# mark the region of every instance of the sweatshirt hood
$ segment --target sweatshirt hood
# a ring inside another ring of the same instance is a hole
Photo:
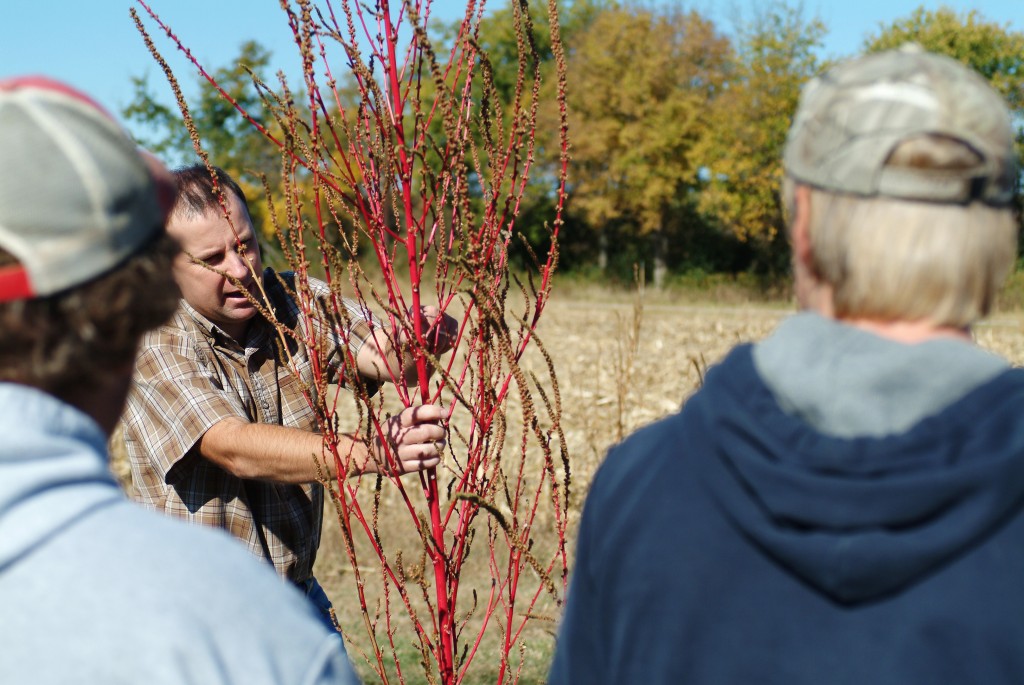
[[[107,465],[106,437],[94,421],[78,410],[41,391],[16,384],[0,383],[0,432],[4,437],[0,444],[0,574],[57,534],[67,529],[90,511],[124,499]]]
[[[701,423],[720,448],[703,463],[702,474],[721,511],[751,542],[801,580],[842,604],[864,602],[898,591],[945,564],[990,533],[1019,508],[1024,497],[1024,431],[1017,408],[1024,402],[1024,371],[1008,370],[900,434],[876,437],[842,438],[822,433],[803,420],[783,411],[756,371],[749,345],[735,349],[722,364],[709,372],[704,387],[685,408],[702,413]]]

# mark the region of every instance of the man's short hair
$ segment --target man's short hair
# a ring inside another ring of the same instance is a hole
[[[817,276],[832,287],[835,312],[840,318],[872,318],[882,320],[927,320],[939,325],[965,327],[988,313],[1016,255],[1016,226],[1011,205],[1018,182],[1012,121],[1005,102],[981,77],[954,60],[910,46],[901,50],[869,55],[844,64],[808,84],[795,117],[783,157],[787,175],[783,198],[791,208],[795,183],[810,187],[809,233],[812,263]]]
[[[203,164],[194,164],[175,169],[171,172],[177,189],[177,197],[171,212],[172,216],[179,214],[188,217],[200,217],[211,211],[220,213],[222,209],[215,185],[223,192],[229,191],[235,195],[249,214],[247,199],[244,192],[237,182],[225,170],[215,166],[208,167]]]
[[[834,314],[840,318],[863,318],[879,320],[929,321],[937,325],[965,328],[990,313],[1002,284],[1015,262],[1018,227],[1011,211],[982,204],[949,205],[901,200],[883,197],[865,198],[811,188],[809,225],[812,266],[817,276],[832,287]]]

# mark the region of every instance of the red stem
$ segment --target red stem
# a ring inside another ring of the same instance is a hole
[[[502,359],[491,349],[482,326],[471,335],[478,300],[494,303],[506,277],[508,246],[533,162],[534,130],[514,124],[505,142],[489,151],[484,206],[465,247],[483,264],[467,275],[457,268],[449,281],[449,261],[438,264],[437,306],[444,312],[466,288],[464,279],[470,279],[472,293],[459,325],[456,342],[466,346],[459,369],[454,354],[444,363],[445,381],[430,389],[420,309],[427,256],[436,245],[446,209],[450,211],[445,256],[452,256],[458,227],[468,220],[458,200],[445,209],[448,198],[462,198],[468,192],[464,177],[446,165],[435,182],[416,191],[417,167],[429,145],[428,128],[445,106],[456,123],[439,153],[444,161],[477,155],[472,136],[477,35],[473,21],[483,17],[483,4],[471,0],[441,75],[446,89],[424,112],[419,112],[421,47],[415,39],[400,51],[398,29],[406,18],[404,3],[393,19],[388,0],[378,0],[373,32],[362,3],[345,4],[349,50],[357,49],[355,12],[376,63],[383,67],[383,101],[374,100],[366,72],[353,72],[364,105],[351,123],[336,86],[325,100],[314,70],[314,44],[330,86],[334,84],[320,26],[284,5],[295,40],[303,55],[303,74],[311,116],[308,148],[287,145],[260,125],[218,85],[142,0],[137,0],[204,77],[237,110],[285,155],[292,184],[301,166],[310,172],[313,186],[312,203],[321,246],[326,244],[328,219],[338,220],[335,207],[324,203],[320,191],[336,193],[364,229],[372,253],[380,265],[393,338],[410,329],[394,317],[410,311],[420,403],[437,402],[446,382],[469,400],[470,423],[465,460],[452,487],[491,502],[502,468],[501,447],[489,444],[496,416],[502,411],[514,377],[508,368],[518,363],[529,346],[550,289],[554,250],[540,268],[540,288],[532,302],[533,313],[519,326]],[[499,683],[505,679],[510,651],[520,637],[527,618],[516,626],[515,609],[524,562],[521,550],[527,543],[546,486],[551,488],[559,549],[545,567],[550,574],[557,561],[565,568],[565,516],[558,494],[561,487],[549,454],[536,488],[528,488],[524,479],[527,435],[523,437],[517,476],[512,483],[511,529],[490,537],[490,564],[494,579],[483,613],[483,623],[461,668],[455,671],[458,629],[454,615],[468,539],[481,508],[470,500],[453,498],[442,512],[437,473],[430,469],[422,482],[430,519],[430,542],[426,550],[433,566],[436,615],[430,616],[438,639],[431,640],[430,625],[417,620],[404,586],[376,537],[376,521],[371,524],[356,498],[357,485],[338,476],[342,522],[349,536],[360,527],[380,561],[385,597],[385,625],[392,652],[396,652],[389,585],[393,582],[423,646],[435,656],[441,682],[448,685],[464,678],[493,614],[501,606],[504,638]],[[295,268],[299,293],[309,292],[301,219],[296,210],[289,235],[300,255]],[[553,236],[556,241],[562,220],[568,154],[564,137]],[[408,310],[395,270],[397,249],[405,249],[411,292]],[[320,426],[336,466],[343,465],[331,419]],[[356,575],[360,608],[370,616],[354,548],[347,553]],[[397,368],[386,370],[406,406],[414,401]],[[393,481],[415,526],[420,515],[401,480]],[[313,304],[300,296],[303,325],[312,336],[316,315]],[[429,0],[413,0],[418,21],[424,26],[430,10]],[[392,187],[400,198],[398,226],[389,225]],[[324,0],[330,24],[340,37],[342,29],[330,0]],[[321,263],[329,286],[338,278],[324,250]],[[322,358],[311,353],[312,371],[319,380],[327,372]],[[505,563],[499,565],[494,544],[501,539],[510,551]],[[371,430],[382,435],[381,417],[371,410]],[[332,286],[330,303],[336,315],[343,305]],[[383,657],[374,637],[378,673],[384,678]],[[405,123],[410,106],[418,118],[408,134]],[[499,359],[502,377],[495,378],[488,360]],[[519,76],[514,117],[522,115]],[[531,612],[543,589],[539,588],[528,603]],[[295,119],[289,119],[289,135],[296,138]],[[394,155],[374,153],[391,144]],[[350,351],[346,349],[346,364],[355,364]],[[399,680],[405,681],[396,658]]]

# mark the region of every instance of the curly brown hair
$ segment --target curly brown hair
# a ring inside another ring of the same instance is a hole
[[[177,243],[162,230],[151,243],[114,270],[87,283],[51,296],[0,303],[0,380],[32,386],[58,396],[89,387],[112,370],[132,362],[143,334],[167,321],[178,305],[179,291],[171,276],[171,262],[179,250]],[[0,254],[0,263],[14,261],[8,253]]]

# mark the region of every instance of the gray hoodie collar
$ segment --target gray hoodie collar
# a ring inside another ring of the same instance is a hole
[[[837,437],[876,437],[903,432],[921,420],[936,413],[1010,367],[1006,361],[968,342],[951,339],[932,340],[916,344],[902,344],[816,314],[804,312],[787,318],[771,336],[755,346],[753,353],[755,367],[783,410],[806,421],[821,432]]]

